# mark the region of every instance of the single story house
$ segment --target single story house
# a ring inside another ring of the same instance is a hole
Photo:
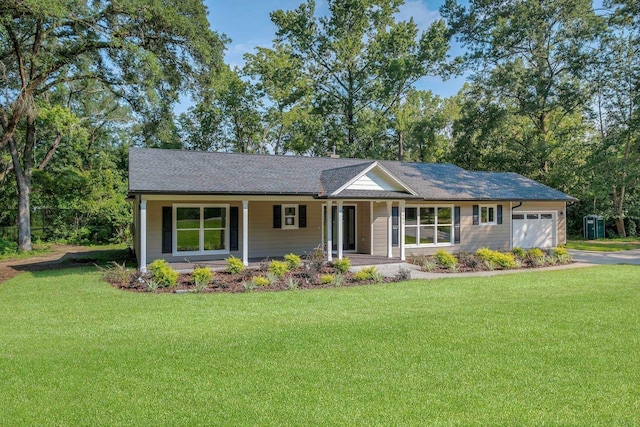
[[[436,164],[326,157],[280,156],[156,149],[131,148],[129,152],[129,196],[134,202],[134,247],[140,270],[145,271],[148,262],[161,258],[171,262],[217,260],[233,255],[248,263],[249,258],[277,257],[289,253],[303,254],[321,245],[329,261],[334,257],[340,259],[348,253],[368,254],[404,260],[408,254],[429,254],[443,248],[451,252],[474,251],[482,247],[507,251],[515,247],[552,247],[566,243],[566,203],[577,199],[515,173],[471,172],[451,164]]]

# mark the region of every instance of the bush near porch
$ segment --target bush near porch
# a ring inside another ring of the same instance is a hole
[[[207,267],[197,266],[192,273],[179,273],[171,268],[164,260],[157,260],[149,267],[149,273],[139,273],[115,263],[105,270],[102,278],[117,288],[143,292],[174,292],[178,293],[191,292],[231,292],[272,291],[329,287],[350,286],[371,283],[394,282],[402,278],[386,278],[379,274],[375,267],[370,267],[365,275],[361,272],[354,274],[348,271],[349,262],[348,258],[330,263],[320,259],[316,254],[311,254],[303,263],[297,255],[287,254],[285,261],[269,260],[263,261],[258,269],[244,268],[239,259],[233,257],[227,258],[227,270],[212,272],[211,277],[205,284],[200,276]],[[175,280],[167,281],[168,276]]]

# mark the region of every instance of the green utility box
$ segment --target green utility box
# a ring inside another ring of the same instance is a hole
[[[602,216],[594,215],[588,215],[583,218],[584,237],[589,240],[597,239],[605,237],[605,229],[604,220]]]

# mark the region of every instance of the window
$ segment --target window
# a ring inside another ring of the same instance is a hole
[[[209,205],[174,205],[175,231],[173,255],[190,255],[220,253],[228,253],[229,241],[228,224],[227,206]]]
[[[453,207],[447,206],[436,206],[432,207],[405,207],[405,245],[416,246],[451,245],[453,242],[452,238],[453,226]]]
[[[292,204],[288,204],[286,205],[282,205],[282,229],[298,229],[298,215],[297,213],[298,209],[298,205]]]
[[[496,224],[496,205],[480,205],[480,224]]]

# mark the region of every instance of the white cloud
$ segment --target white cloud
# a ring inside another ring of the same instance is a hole
[[[424,0],[408,0],[399,8],[399,12],[396,14],[396,18],[400,21],[407,21],[412,17],[420,31],[425,31],[432,23],[441,18],[440,13],[436,10],[430,10]]]

